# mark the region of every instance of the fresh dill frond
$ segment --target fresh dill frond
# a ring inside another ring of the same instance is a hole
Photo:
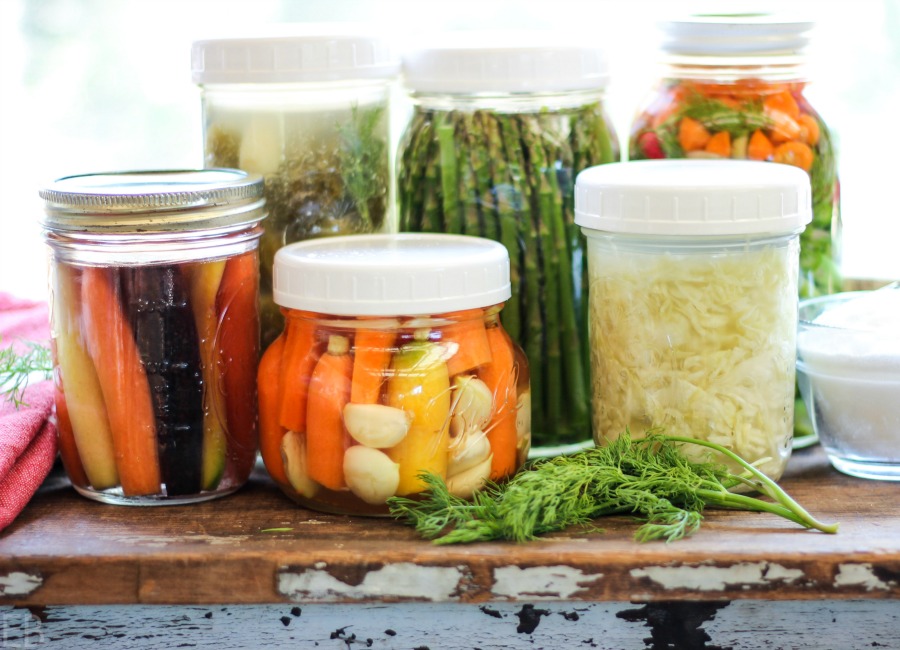
[[[836,532],[836,526],[819,523],[760,471],[719,445],[687,438],[671,437],[652,430],[644,439],[633,439],[627,432],[611,443],[570,455],[537,460],[504,485],[489,484],[470,501],[452,495],[441,478],[427,473],[422,476],[429,488],[416,499],[392,498],[388,503],[394,516],[414,526],[421,535],[440,544],[467,543],[500,539],[522,542],[536,539],[539,535],[590,522],[604,515],[631,515],[644,522],[634,536],[639,541],[664,540],[672,542],[694,533],[700,527],[706,506],[768,512],[826,532]],[[684,444],[699,444],[724,455],[746,471],[740,475],[731,474],[724,464],[712,462],[699,463],[689,460],[679,447]],[[729,491],[749,484],[777,502],[773,503]]]
[[[49,380],[53,369],[51,352],[48,347],[32,342],[26,342],[27,350],[19,354],[11,347],[0,348],[0,393],[5,401],[12,401],[16,408],[21,407],[24,392],[30,380],[36,375]]]

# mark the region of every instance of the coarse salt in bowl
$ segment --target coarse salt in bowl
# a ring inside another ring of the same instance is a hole
[[[812,419],[814,428],[833,466],[843,473],[863,478],[900,481],[900,286],[896,283],[876,291],[849,292],[805,300],[800,303],[798,338],[798,378],[804,401]]]

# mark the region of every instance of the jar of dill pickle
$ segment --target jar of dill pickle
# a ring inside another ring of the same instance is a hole
[[[259,352],[258,295],[258,244],[265,212],[262,177],[231,169],[209,169],[91,174],[60,178],[40,191],[45,206],[44,232],[50,251],[50,298],[58,438],[61,457],[73,487],[82,495],[101,502],[124,505],[158,505],[192,503],[226,495],[242,487],[254,466],[258,447],[255,384]]]
[[[267,346],[283,328],[282,316],[272,297],[272,270],[275,253],[283,245],[308,238],[392,230],[389,120],[391,88],[399,72],[399,63],[385,39],[362,28],[309,25],[260,36],[198,40],[192,46],[192,74],[201,91],[205,166],[210,167],[232,167],[264,175],[268,215],[260,245],[261,339]]]
[[[420,475],[427,472],[444,481],[451,495],[468,499],[489,481],[505,481],[524,464],[530,444],[530,398],[528,364],[499,321],[503,306],[510,296],[509,263],[505,248],[499,243],[476,237],[408,233],[339,237],[294,243],[276,253],[273,292],[286,317],[286,329],[264,352],[258,376],[262,457],[270,474],[286,495],[303,505],[327,512],[366,515],[387,515],[392,496],[414,497],[429,486]]]
[[[488,238],[505,244],[511,261],[512,296],[501,315],[505,328],[526,353],[532,372],[533,455],[558,454],[591,444],[587,329],[585,240],[574,223],[572,197],[575,175],[586,167],[619,160],[619,143],[604,105],[609,76],[604,50],[595,43],[567,42],[530,33],[480,33],[447,35],[446,41],[408,50],[403,58],[404,83],[412,104],[412,115],[402,139],[398,156],[398,206],[401,231],[460,233]]]

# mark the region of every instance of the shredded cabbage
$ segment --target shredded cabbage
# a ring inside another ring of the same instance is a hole
[[[779,245],[672,254],[651,253],[639,247],[624,249],[602,244],[600,238],[589,238],[589,254],[593,416],[595,441],[613,440],[628,428],[634,437],[642,436],[648,428],[663,427],[667,433],[704,439],[729,448],[775,480],[781,476],[789,456],[793,419],[797,316],[798,244],[794,237]],[[702,454],[704,450],[684,450],[688,453]]]

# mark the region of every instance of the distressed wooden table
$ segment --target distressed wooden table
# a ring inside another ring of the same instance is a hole
[[[0,647],[131,648],[189,647],[398,648],[754,648],[900,648],[900,484],[853,479],[832,470],[819,447],[795,452],[782,485],[821,520],[841,523],[837,536],[808,531],[769,515],[710,510],[698,535],[676,543],[637,544],[630,538],[636,526],[626,518],[603,519],[604,533],[574,530],[537,542],[519,545],[503,543],[442,547],[418,540],[412,531],[390,520],[329,516],[297,508],[259,471],[241,492],[217,501],[183,507],[129,508],[101,505],[76,495],[61,476],[52,476],[20,518],[0,538]]]

